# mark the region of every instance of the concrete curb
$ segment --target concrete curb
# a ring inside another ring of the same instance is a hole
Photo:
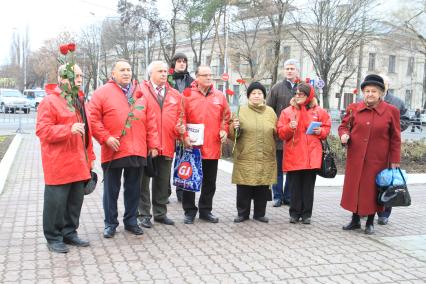
[[[344,175],[337,175],[336,177],[332,179],[328,179],[317,176],[315,186],[324,187],[334,187],[338,186],[342,187],[343,185],[344,179]],[[408,174],[407,184],[409,185],[420,184],[426,184],[426,174]],[[219,162],[218,168],[221,170],[230,174],[232,174],[233,164],[234,163],[224,160],[220,159]]]
[[[11,166],[13,163],[17,152],[19,148],[20,144],[22,140],[22,135],[20,134],[16,134],[4,156],[0,163],[0,194],[2,194],[5,185]]]

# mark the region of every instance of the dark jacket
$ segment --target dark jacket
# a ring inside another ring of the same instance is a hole
[[[179,93],[182,93],[184,89],[190,87],[191,84],[194,80],[190,75],[188,72],[182,73],[175,72],[173,75],[174,84],[172,87],[177,90],[178,90]]]
[[[400,124],[401,132],[405,130],[409,127],[410,123],[410,119],[408,115],[407,110],[403,101],[399,98],[392,94],[388,92],[384,98],[384,101],[396,107],[400,112]]]
[[[278,117],[280,117],[281,112],[290,105],[290,99],[294,96],[296,89],[296,84],[292,87],[290,82],[285,78],[284,80],[276,84],[272,87],[268,96],[265,103],[273,109]],[[278,138],[276,142],[277,150],[283,150],[283,141]]]

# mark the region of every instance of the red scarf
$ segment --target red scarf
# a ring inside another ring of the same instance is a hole
[[[311,121],[309,119],[306,107],[313,99],[314,97],[314,89],[311,85],[310,87],[310,91],[309,95],[303,104],[299,105],[300,109],[300,112],[299,123],[297,123],[303,127],[302,129],[305,134],[307,128],[308,128]]]

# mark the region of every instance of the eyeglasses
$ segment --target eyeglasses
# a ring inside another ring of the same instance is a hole
[[[198,76],[205,77],[212,77],[212,74],[198,74]]]

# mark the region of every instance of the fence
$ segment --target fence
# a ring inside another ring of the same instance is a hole
[[[29,113],[25,113],[17,111],[11,112],[4,112],[0,113],[0,129],[6,131],[11,132],[22,133],[26,133],[29,131],[33,131],[35,127],[36,119],[36,113],[32,108]]]

